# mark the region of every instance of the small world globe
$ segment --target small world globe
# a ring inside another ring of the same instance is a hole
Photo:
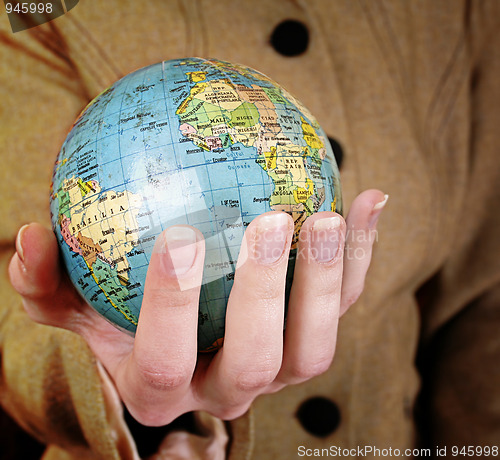
[[[63,144],[54,168],[51,190],[51,218],[69,278],[88,304],[117,327],[134,335],[138,323],[148,265],[156,238],[169,226],[180,224],[194,226],[204,234],[206,251],[199,305],[198,350],[209,351],[219,348],[223,341],[227,300],[234,280],[236,263],[245,229],[255,217],[268,211],[284,211],[293,217],[295,228],[286,281],[286,293],[290,292],[299,231],[306,218],[317,211],[341,211],[342,203],[338,169],[327,137],[312,114],[286,90],[264,75],[248,67],[213,59],[188,58],[166,61],[140,69],[120,79],[90,102],[77,119]]]

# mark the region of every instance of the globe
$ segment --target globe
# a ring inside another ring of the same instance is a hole
[[[198,348],[202,352],[217,349],[223,342],[226,306],[233,282],[237,258],[245,229],[256,216],[268,211],[285,211],[294,218],[295,227],[286,283],[287,297],[290,290],[299,231],[306,218],[317,211],[341,211],[342,203],[338,169],[327,137],[311,113],[286,90],[264,75],[248,67],[213,59],[187,58],[166,61],[140,69],[120,79],[90,102],[77,119],[63,144],[54,167],[50,202],[52,223],[70,279],[83,298],[99,313],[121,330],[134,334],[138,323],[148,264],[156,238],[167,227],[178,224],[193,225],[205,236],[206,255],[199,303]]]

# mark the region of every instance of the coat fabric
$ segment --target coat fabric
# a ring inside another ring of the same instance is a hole
[[[500,307],[500,212],[500,156],[497,151],[500,144],[500,1],[348,0],[159,1],[109,0],[105,2],[81,2],[68,13],[48,23],[13,34],[6,15],[0,15],[0,197],[0,260],[2,265],[0,319],[0,403],[23,428],[47,446],[44,460],[170,458],[288,459],[307,455],[307,449],[366,449],[367,459],[379,456],[373,449],[412,449],[460,446],[493,446],[500,441]],[[379,225],[373,260],[362,296],[340,322],[337,352],[330,371],[310,381],[257,399],[247,414],[227,423],[204,413],[191,414],[188,430],[174,430],[164,436],[155,453],[141,454],[111,380],[80,337],[70,332],[36,324],[26,316],[6,274],[17,230],[22,224],[36,220],[50,226],[48,200],[53,162],[77,114],[94,97],[120,77],[148,64],[188,56],[212,57],[252,66],[280,83],[309,108],[328,135],[343,148],[341,175],[346,212],[357,193],[375,187],[391,195]],[[283,55],[271,37],[277,25],[293,19],[307,27],[309,38],[305,52],[292,56]]]

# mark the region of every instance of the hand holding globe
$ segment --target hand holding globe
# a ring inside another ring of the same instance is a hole
[[[384,202],[383,193],[373,190],[362,193],[352,204],[346,223],[350,232],[364,232],[368,238],[349,239],[345,246],[360,257],[343,259],[345,220],[334,212],[336,197],[340,200],[337,181],[327,181],[328,153],[310,116],[293,110],[288,98],[270,90],[275,87],[265,79],[259,93],[253,73],[220,78],[220,68],[184,71],[185,83],[173,77],[176,100],[163,120],[158,119],[158,99],[143,95],[160,83],[148,81],[144,74],[121,93],[121,111],[125,95],[135,109],[117,117],[119,127],[134,122],[129,134],[112,131],[113,104],[96,102],[85,111],[101,112],[100,122],[93,126],[85,115],[77,121],[56,169],[53,193],[53,214],[57,236],[35,223],[21,229],[10,268],[12,284],[23,297],[25,307],[33,320],[80,333],[109,373],[129,411],[142,423],[154,425],[166,424],[188,410],[205,410],[227,420],[243,414],[255,397],[310,378],[326,370],[333,358],[338,318],[360,295],[370,260],[374,226]],[[181,150],[170,141],[170,151],[177,155],[169,170],[165,153],[165,126],[172,132],[174,115],[182,138],[202,150],[179,157]],[[198,333],[204,324],[225,324],[224,345],[216,354],[197,354],[200,341],[208,337],[203,348],[211,346],[219,337]],[[294,281],[289,295],[287,325],[283,335],[286,281],[291,243],[296,254]],[[137,132],[146,133],[141,140],[142,154],[135,153],[135,168],[124,160]],[[113,139],[118,139],[119,155],[114,166],[99,156]],[[135,338],[112,325],[118,317],[134,325]],[[70,278],[58,260],[58,242],[62,247]],[[208,165],[224,165],[217,174],[201,173]],[[139,296],[140,315],[127,305]],[[256,166],[261,180],[255,185],[255,175],[244,173]],[[237,89],[246,92],[247,101],[236,100]],[[150,153],[145,144],[156,142],[158,149]],[[101,96],[119,93],[119,84]],[[154,123],[143,120],[147,112],[154,115]],[[250,203],[263,203],[269,208],[251,208]],[[112,314],[108,321],[98,302]],[[120,181],[112,174],[120,164]],[[167,204],[168,212],[159,207],[159,199]],[[223,298],[224,312],[216,311]],[[326,201],[332,210],[322,210]],[[206,184],[215,177],[219,183]],[[79,141],[71,148],[71,138]],[[77,260],[80,268],[71,270]],[[243,151],[243,156],[229,154]]]

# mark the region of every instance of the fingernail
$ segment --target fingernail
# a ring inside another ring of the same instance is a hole
[[[23,236],[24,232],[27,228],[30,225],[26,224],[19,229],[16,239],[16,250],[18,254],[20,260],[24,263],[24,255],[23,240]]]
[[[339,246],[339,230],[341,223],[341,219],[337,216],[319,219],[315,221],[310,235],[310,249],[312,257],[319,263],[327,263],[334,259],[337,254]]]
[[[261,264],[271,264],[279,260],[285,251],[287,240],[290,222],[286,214],[277,212],[271,213],[261,217],[259,221],[259,225],[255,235],[254,256]]]
[[[163,263],[165,270],[178,276],[187,273],[192,266],[195,260],[197,252],[197,245],[196,247],[197,237],[196,233],[191,227],[173,226],[167,229],[164,234],[165,244],[169,257],[162,258]]]
[[[368,221],[368,225],[370,229],[371,229],[375,228],[381,213],[387,202],[389,197],[389,195],[385,194],[383,200],[375,204],[369,217]]]

